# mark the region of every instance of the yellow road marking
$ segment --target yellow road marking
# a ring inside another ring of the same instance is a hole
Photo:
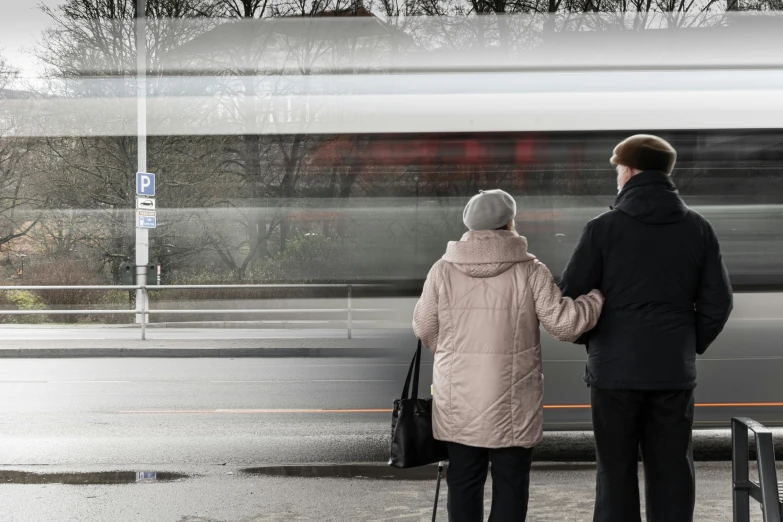
[[[125,414],[327,414],[350,413],[391,413],[393,409],[376,409],[368,408],[366,409],[226,409],[204,410],[128,410],[118,412]],[[756,407],[783,407],[783,402],[748,402],[746,403],[698,403],[695,407],[704,408]],[[560,410],[579,409],[591,409],[589,404],[563,404],[561,405],[544,405],[544,409]]]

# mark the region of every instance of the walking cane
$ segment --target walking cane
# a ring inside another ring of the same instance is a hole
[[[439,494],[443,471],[445,462],[441,460],[438,464],[438,471],[435,496],[433,512],[432,518],[432,522],[436,522],[437,511],[439,498]],[[431,385],[431,395],[434,395],[434,385]]]
[[[444,461],[440,461],[438,465],[438,471],[436,487],[434,506],[432,518],[432,522],[436,522],[437,511],[439,498],[439,494],[442,476],[442,473],[444,469]]]

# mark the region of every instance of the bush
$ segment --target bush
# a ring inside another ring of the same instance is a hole
[[[355,241],[344,237],[333,237],[313,233],[298,235],[288,242],[286,250],[275,258],[269,259],[258,267],[254,273],[255,278],[262,280],[298,283],[318,283],[341,282],[353,279],[364,271],[368,263],[364,252],[358,250]]]
[[[121,290],[109,290],[111,291],[93,292],[102,296],[99,309],[130,309],[135,306],[135,297],[132,292]],[[129,314],[112,314],[110,315],[102,315],[99,317],[95,317],[95,320],[103,323],[116,324],[134,323],[134,316]]]
[[[27,291],[16,290],[6,292],[6,300],[9,305],[18,310],[41,310],[46,308],[45,303],[35,293]],[[21,324],[43,324],[46,320],[46,315],[19,315],[17,316],[4,316],[11,322]]]
[[[27,271],[24,284],[32,286],[83,286],[106,285],[107,283],[103,275],[93,270],[83,262],[72,260],[57,261],[35,265]],[[107,304],[118,298],[118,294],[127,295],[122,292],[97,290],[83,290],[63,289],[61,290],[43,290],[34,292],[45,305],[52,309],[107,308]],[[47,316],[54,322],[75,323],[88,319],[86,315],[63,314]],[[107,318],[97,318],[98,321],[103,321]]]
[[[320,234],[301,234],[288,241],[286,250],[282,254],[262,260],[247,279],[239,281],[233,273],[218,273],[214,270],[179,272],[171,284],[196,285],[247,284],[267,284],[336,283],[355,280],[368,265],[365,256],[357,251],[353,240],[342,237],[331,237]],[[345,297],[346,291],[341,288],[334,289],[318,288],[271,289],[213,289],[151,292],[151,301],[205,300],[222,300],[280,298]]]

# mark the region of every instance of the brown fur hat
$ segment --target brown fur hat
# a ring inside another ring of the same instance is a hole
[[[664,172],[671,175],[677,156],[676,150],[666,141],[654,135],[638,134],[624,140],[615,147],[610,162],[613,166],[622,165],[643,171],[654,170]]]

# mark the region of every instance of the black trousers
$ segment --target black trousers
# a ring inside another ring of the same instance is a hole
[[[647,522],[692,522],[695,503],[695,479],[692,451],[692,431],[694,411],[694,390],[662,391],[642,391],[604,390],[592,388],[591,394],[593,422],[597,454],[597,487],[594,522],[640,522],[640,498],[638,482],[638,462],[640,449],[644,466]]]
[[[448,495],[448,514],[450,522],[483,522],[484,490],[490,460],[493,483],[492,503],[489,522],[525,522],[529,496],[530,472],[532,460],[532,449],[520,448],[489,449],[472,447],[449,442],[449,465],[447,473]]]

